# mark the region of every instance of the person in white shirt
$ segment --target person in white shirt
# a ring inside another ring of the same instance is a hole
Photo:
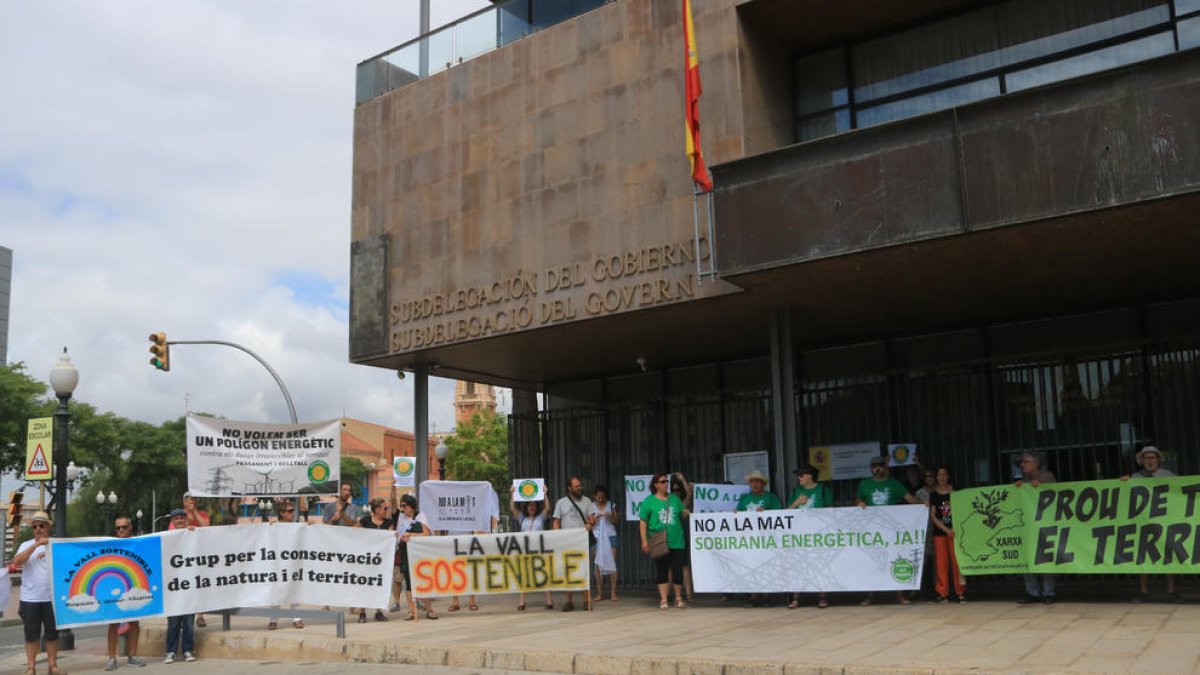
[[[60,674],[57,661],[59,637],[53,607],[50,582],[49,543],[52,521],[44,511],[37,511],[30,519],[33,538],[22,543],[12,561],[13,565],[22,568],[22,582],[20,590],[19,614],[24,624],[24,637],[27,666],[26,673],[34,673],[40,641],[44,636],[50,675]]]
[[[591,530],[595,522],[595,508],[593,502],[587,497],[583,495],[582,482],[578,476],[571,476],[568,481],[568,493],[557,502],[553,514],[553,529],[568,529],[583,528]],[[568,590],[562,611],[567,612],[574,610],[573,593]]]

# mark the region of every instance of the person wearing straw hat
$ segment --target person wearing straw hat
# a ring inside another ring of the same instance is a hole
[[[767,491],[766,487],[769,482],[768,477],[756,469],[744,478],[750,487],[750,491],[739,496],[735,511],[749,511],[756,512],[768,510],[777,510],[783,508],[780,499],[772,492]]]
[[[1157,447],[1150,445],[1144,447],[1136,453],[1135,458],[1140,468],[1131,475],[1120,476],[1120,480],[1156,478],[1173,477],[1175,473],[1162,467],[1163,455]],[[1166,579],[1166,586],[1167,596],[1170,601],[1181,604],[1182,598],[1175,590],[1176,575],[1167,574]],[[1139,581],[1139,595],[1134,598],[1134,603],[1140,603],[1148,598],[1148,585],[1149,575],[1141,573]]]
[[[739,496],[735,510],[741,512],[758,512],[782,509],[782,504],[778,496],[765,489],[770,479],[760,471],[756,469],[744,478],[750,487],[750,491]],[[763,607],[768,605],[765,593],[751,593],[747,607]]]
[[[65,673],[58,668],[58,632],[52,603],[49,554],[50,527],[54,524],[46,512],[38,510],[29,520],[34,537],[21,544],[11,563],[22,569],[22,580],[20,591],[19,613],[24,625],[24,639],[27,662],[26,674],[36,673],[35,667],[40,641],[44,636],[50,675]]]

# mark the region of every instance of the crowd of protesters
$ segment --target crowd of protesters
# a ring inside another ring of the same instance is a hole
[[[854,501],[861,508],[902,504],[924,504],[929,510],[927,554],[932,603],[967,603],[967,584],[955,560],[951,473],[945,466],[930,470],[916,464],[903,468],[904,481],[893,476],[886,456],[870,460],[870,476],[860,481]],[[685,608],[694,601],[688,552],[688,520],[692,506],[692,486],[681,473],[652,475],[649,494],[641,503],[637,513],[640,551],[653,558],[660,609]],[[592,573],[596,576],[591,601],[604,600],[607,579],[608,600],[617,602],[617,560],[621,514],[604,485],[597,485],[587,497],[580,477],[570,477],[565,494],[551,507],[550,497],[534,502],[509,501],[515,531],[582,528],[590,532]],[[438,619],[432,598],[413,598],[407,544],[414,537],[434,535],[413,494],[370,499],[365,512],[353,499],[352,484],[342,483],[335,501],[325,504],[320,520],[327,525],[394,531],[397,537],[390,608],[374,608],[375,621],[388,621],[386,611],[399,612],[401,599],[407,602],[404,620]],[[24,571],[19,598],[28,668],[31,673],[43,639],[50,673],[58,673],[58,635],[51,602],[47,548],[52,520],[41,510],[29,518],[33,536],[19,547],[11,563]],[[795,471],[796,483],[785,502],[768,489],[769,477],[756,469],[744,478],[749,490],[739,496],[735,510],[753,512],[787,509],[827,508],[835,505],[831,491],[814,466],[803,466]],[[166,663],[172,663],[179,652],[185,661],[195,661],[194,628],[206,626],[202,614],[168,617]],[[126,665],[145,666],[138,654],[139,625],[136,621],[109,625],[107,670],[116,670],[119,637],[126,637]],[[1023,574],[1025,592],[1019,604],[1053,604],[1057,595],[1054,574]],[[1022,453],[1016,486],[1050,484],[1057,480],[1038,453]],[[212,518],[186,493],[181,507],[170,511],[170,530],[210,526]],[[1163,467],[1163,455],[1155,446],[1145,446],[1136,455],[1138,470],[1119,479],[1134,480],[1175,475]],[[274,501],[279,522],[308,522],[308,499]],[[114,519],[116,537],[132,536],[132,521],[125,515]],[[1175,575],[1164,575],[1168,600],[1180,602]],[[1140,575],[1137,603],[1148,597],[1149,575]],[[767,594],[749,594],[748,607],[768,606]],[[562,611],[575,610],[574,594],[566,591]],[[786,606],[791,610],[800,606],[801,593],[791,593]],[[367,621],[368,608],[350,608],[360,623]],[[817,608],[829,607],[827,593],[818,594]],[[554,598],[546,591],[544,609],[555,610]],[[912,601],[904,592],[898,592],[896,602],[906,605]],[[526,610],[526,593],[519,594],[517,611]],[[270,617],[268,630],[278,629],[278,616]],[[859,604],[870,605],[875,597],[869,592]],[[294,617],[292,627],[302,630],[304,621]],[[479,609],[474,596],[469,597],[469,609]],[[492,530],[496,528],[499,513],[491,514]],[[454,598],[448,610],[458,609],[458,598]],[[298,516],[297,503],[306,508]]]

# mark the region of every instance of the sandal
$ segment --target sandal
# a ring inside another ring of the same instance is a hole
[[[525,611],[526,607],[527,606],[523,603],[517,605],[517,610],[520,611]]]
[[[277,622],[273,621],[272,621],[268,623],[267,629],[270,630],[276,630],[278,627]]]
[[[898,603],[901,605],[910,605],[911,601],[906,597],[902,595],[898,595]]]
[[[788,603],[787,608],[790,609],[795,609],[799,607],[799,601],[795,599],[793,599]]]
[[[478,611],[479,607],[476,603],[472,602],[468,606],[469,611]]]
[[[459,604],[453,604],[448,607],[446,611],[451,612],[455,612],[460,610],[461,608]]]
[[[427,619],[434,620],[438,619],[439,617],[430,610],[426,610],[425,614]]]
[[[686,602],[689,604],[694,604],[695,600],[694,595],[690,594],[686,596]]]
[[[817,607],[820,609],[824,609],[829,607],[828,603],[826,599],[825,598],[821,598],[818,602]]]
[[[294,619],[292,622],[293,628],[298,629],[304,629],[305,625],[302,619]]]
[[[207,626],[207,623],[204,617],[201,615],[196,617],[195,626],[199,628],[203,628]]]
[[[665,611],[668,609],[668,605],[667,601],[660,601],[660,605],[659,606],[660,610]]]
[[[554,609],[554,604],[552,603],[547,603],[545,606],[545,610],[549,611]]]
[[[679,609],[683,609],[687,608],[687,604],[682,600],[677,599],[676,602],[676,608]]]
[[[416,617],[414,613],[409,613],[409,614],[405,616],[403,620],[407,621],[411,621],[415,620]]]

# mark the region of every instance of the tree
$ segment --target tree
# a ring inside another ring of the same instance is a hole
[[[352,487],[352,494],[358,493],[360,488],[364,483],[372,470],[360,460],[352,456],[342,455],[339,466],[340,470],[340,482],[345,483],[350,483]]]
[[[0,472],[6,473],[24,468],[28,423],[29,419],[51,415],[52,406],[42,398],[47,389],[46,385],[27,375],[23,361],[7,365],[0,364]]]
[[[447,461],[447,474],[458,480],[485,480],[491,482],[499,495],[507,495],[510,485],[508,463],[508,427],[507,418],[489,410],[475,413],[470,419],[460,424],[453,435],[446,437],[445,442],[449,450]]]

